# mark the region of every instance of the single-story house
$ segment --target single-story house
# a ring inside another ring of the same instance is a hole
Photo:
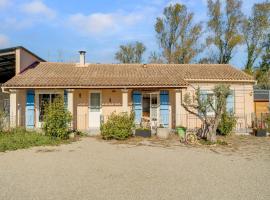
[[[199,86],[205,95],[211,95],[213,87],[220,83],[230,84],[232,94],[227,101],[227,107],[238,116],[238,130],[246,129],[252,125],[251,116],[254,112],[253,99],[253,87],[255,82],[252,77],[237,69],[227,64],[89,64],[85,63],[85,51],[80,52],[80,63],[74,63],[39,62],[39,63],[29,66],[3,85],[2,91],[10,93],[10,125],[14,127],[17,126],[24,126],[27,128],[40,128],[42,124],[44,112],[44,103],[48,102],[52,102],[57,95],[62,95],[67,103],[67,107],[73,116],[72,127],[77,130],[88,131],[93,133],[97,133],[102,122],[105,121],[112,112],[126,112],[135,111],[135,123],[139,125],[142,120],[148,120],[152,127],[161,125],[169,128],[173,128],[179,125],[186,126],[191,129],[196,128],[200,126],[200,121],[195,117],[189,114],[182,105],[184,94],[188,92],[194,94],[196,88]]]

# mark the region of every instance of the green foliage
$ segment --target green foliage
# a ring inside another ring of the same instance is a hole
[[[259,67],[255,72],[255,76],[258,82],[258,87],[261,89],[265,89],[269,90],[270,88],[270,52],[270,34],[268,34],[268,38],[266,42],[264,44],[264,52],[262,56],[262,62],[261,62]]]
[[[47,104],[45,107],[44,122],[43,127],[42,127],[46,135],[63,139],[67,139],[68,137],[69,132],[68,131],[70,122],[71,122],[72,117],[70,113],[66,108],[64,104],[64,101],[62,97],[57,97],[51,104]]]
[[[14,129],[8,132],[1,132],[0,135],[0,152],[3,152],[8,150],[12,150],[23,149],[35,146],[54,145],[58,145],[64,142],[57,138],[51,138],[53,137],[43,135],[40,133],[27,131],[24,129]]]
[[[223,6],[220,0],[212,1],[214,0],[208,0],[208,13],[209,17],[208,26],[212,33],[207,39],[207,45],[214,45],[218,49],[217,58],[217,62],[221,64],[226,63],[227,65],[232,58],[232,54],[235,47],[243,42],[243,36],[240,29],[242,24],[243,14],[241,10],[242,0],[226,0],[225,6]]]
[[[146,48],[143,43],[136,41],[138,42],[132,43],[130,43],[126,45],[120,45],[120,49],[119,50],[115,55],[115,59],[121,62],[122,63],[141,63],[142,61],[142,56],[143,54],[146,50]]]
[[[0,111],[0,132],[4,130],[3,129],[5,128],[5,119],[6,115],[1,109]]]
[[[132,135],[132,129],[134,126],[134,115],[133,113],[129,115],[128,113],[124,113],[118,114],[112,113],[109,117],[106,123],[104,123],[101,127],[101,134],[103,138],[107,140],[109,139],[113,139],[122,140],[126,139]]]
[[[213,90],[213,94],[209,95],[207,95],[206,99],[202,94],[200,88],[196,88],[195,96],[192,98],[188,93],[184,95],[183,107],[190,113],[198,117],[202,122],[202,127],[198,134],[199,137],[202,138],[209,140],[212,142],[216,142],[216,135],[218,124],[220,120],[222,115],[225,111],[226,107],[226,101],[227,97],[231,94],[230,87],[229,85],[220,84],[215,86]],[[215,115],[210,115],[209,112],[210,111]]]
[[[224,112],[221,117],[221,119],[218,125],[218,130],[219,134],[226,136],[231,134],[236,125],[237,121],[235,117],[233,116],[234,115],[227,112]]]
[[[270,21],[270,2],[264,2],[262,3],[254,4],[253,7],[253,11],[251,15],[248,19],[244,19],[242,27],[243,31],[244,39],[247,49],[247,63],[246,61],[245,71],[249,73],[250,74],[252,74],[254,68],[254,64],[261,53],[262,53],[265,40],[267,39],[267,33],[269,33]]]
[[[194,15],[192,12],[189,12],[186,6],[177,3],[173,5],[172,4],[165,8],[163,12],[163,17],[158,17],[156,21],[155,28],[159,44],[162,49],[163,56],[167,63],[190,63],[192,60],[202,49],[198,44],[198,41],[202,34],[202,27],[200,23],[195,24],[193,23]]]

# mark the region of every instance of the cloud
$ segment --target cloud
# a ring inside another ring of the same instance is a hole
[[[1,48],[5,47],[9,45],[9,41],[8,37],[2,34],[0,34],[0,46]]]
[[[30,2],[22,5],[22,11],[30,15],[38,15],[47,17],[51,19],[55,17],[56,16],[56,12],[51,8],[50,8],[40,0],[34,0]]]
[[[111,33],[116,32],[123,29],[125,27],[129,27],[133,25],[143,19],[143,15],[140,13],[133,13],[127,14],[120,12],[117,12],[113,13],[93,13],[89,15],[85,15],[80,13],[75,14],[70,16],[69,20],[69,24],[74,27],[79,31],[85,34],[97,35],[102,33],[106,33],[110,32]]]

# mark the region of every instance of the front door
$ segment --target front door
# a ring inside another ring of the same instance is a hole
[[[90,102],[89,103],[90,107],[89,112],[89,126],[90,130],[99,130],[100,126],[101,118],[101,96],[100,92],[91,92],[90,95],[90,99],[89,97]]]

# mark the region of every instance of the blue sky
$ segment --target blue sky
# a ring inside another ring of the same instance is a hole
[[[21,45],[29,49],[43,58],[50,61],[60,61],[73,62],[78,60],[78,50],[87,50],[87,62],[96,63],[115,63],[114,54],[117,50],[119,45],[138,40],[143,42],[147,48],[144,60],[146,61],[151,50],[158,50],[158,46],[154,29],[155,18],[162,15],[163,8],[171,3],[183,3],[187,6],[189,10],[195,13],[195,20],[199,22],[207,20],[206,0],[176,0],[174,1],[162,0],[68,0],[0,0],[0,48]],[[243,67],[245,59],[245,50],[243,46],[235,50],[236,54],[231,63],[238,67]],[[249,14],[253,4],[262,1],[256,0],[245,0],[243,4],[243,13]]]

